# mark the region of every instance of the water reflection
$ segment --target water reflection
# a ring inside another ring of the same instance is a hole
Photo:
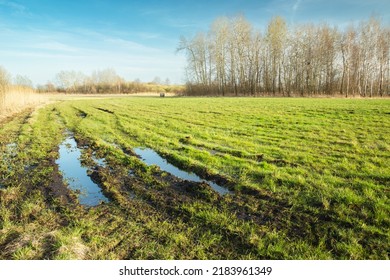
[[[107,164],[105,159],[103,158],[98,158],[94,152],[92,155],[92,157],[93,161],[97,164],[102,167],[107,167]]]
[[[192,181],[197,182],[204,182],[208,184],[216,191],[220,194],[223,195],[231,193],[229,190],[211,181],[204,180],[200,178],[200,177],[193,173],[189,173],[185,171],[181,170],[175,166],[167,162],[167,160],[163,158],[157,153],[153,149],[147,148],[134,148],[134,152],[141,157],[144,162],[149,165],[156,165],[160,167],[160,169],[173,175],[184,180]]]
[[[59,157],[56,161],[62,174],[64,178],[68,183],[70,188],[75,191],[79,192],[79,200],[80,204],[88,206],[95,206],[103,202],[109,202],[108,198],[104,196],[99,186],[93,182],[87,174],[87,168],[82,166],[80,161],[81,151],[77,147],[77,143],[73,137],[68,137],[59,147]]]

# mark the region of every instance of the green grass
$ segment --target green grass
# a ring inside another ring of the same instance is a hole
[[[0,126],[0,204],[0,258],[7,259],[293,259],[389,259],[390,245],[390,132],[390,100],[227,98],[115,98],[109,99],[67,101],[49,105],[31,115],[27,112]],[[92,154],[106,159],[108,167],[98,169],[98,177],[104,193],[112,199],[110,203],[91,208],[84,208],[75,201],[67,203],[50,191],[58,174],[54,161],[58,156],[58,146],[64,138],[64,130],[72,131],[80,146],[84,146],[82,161],[92,171],[96,169]],[[221,197],[208,186],[178,180],[155,166],[148,166],[131,153],[134,147],[150,147],[176,166],[227,186],[234,194]]]

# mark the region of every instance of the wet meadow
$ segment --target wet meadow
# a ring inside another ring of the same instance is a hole
[[[390,259],[390,99],[252,98],[162,98],[144,97],[122,98],[109,98],[59,101],[36,110],[27,110],[0,123],[0,259]]]

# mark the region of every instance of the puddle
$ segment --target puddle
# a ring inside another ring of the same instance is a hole
[[[156,165],[160,167],[160,169],[173,175],[184,180],[192,181],[197,182],[204,182],[208,184],[216,191],[220,194],[223,195],[231,193],[229,190],[213,182],[201,179],[200,177],[193,173],[189,173],[185,171],[181,170],[175,166],[169,163],[157,153],[153,150],[148,148],[134,148],[134,152],[141,157],[144,162],[149,165]]]
[[[129,191],[129,197],[132,199],[137,199],[137,196],[135,192],[131,191]]]
[[[27,165],[24,167],[24,171],[26,172],[31,171],[38,167],[38,164],[30,164],[32,165]]]
[[[15,157],[17,155],[18,145],[15,143],[10,143],[6,145],[6,153],[11,157]]]
[[[17,144],[15,143],[10,143],[6,145],[6,149],[10,151],[12,151],[16,149],[17,148]]]
[[[103,158],[98,158],[95,154],[94,152],[92,155],[92,157],[93,161],[97,164],[102,167],[107,167],[107,164],[105,159]]]
[[[87,117],[87,114],[85,112],[81,112],[77,115],[81,118],[83,118],[83,119]]]
[[[75,191],[80,193],[79,196],[79,200],[80,204],[88,206],[94,206],[98,205],[102,202],[108,202],[109,200],[105,197],[100,188],[97,184],[95,184],[87,174],[87,168],[82,166],[80,161],[81,151],[77,147],[77,143],[73,137],[69,136],[65,140],[59,147],[59,159],[56,160],[56,164],[58,165],[59,169],[63,175],[63,177],[68,183],[70,188]]]
[[[0,169],[5,168],[2,170],[6,171],[11,172],[16,168],[18,164],[15,160],[18,154],[18,145],[15,143],[8,143],[3,148],[2,146],[0,151],[1,155],[0,157],[1,163]]]

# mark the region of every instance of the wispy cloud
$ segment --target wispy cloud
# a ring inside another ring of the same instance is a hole
[[[162,37],[160,33],[144,32],[137,32],[136,35],[143,39],[154,39]]]
[[[55,76],[60,70],[77,70],[89,74],[94,70],[110,67],[116,69],[119,74],[127,79],[139,78],[145,81],[150,81],[155,75],[164,78],[169,77],[172,81],[181,82],[182,69],[185,62],[183,57],[174,54],[173,50],[163,48],[157,38],[155,46],[149,44],[147,45],[138,40],[139,37],[158,38],[159,33],[150,33],[140,34],[136,32],[122,33],[99,31],[86,28],[80,28],[46,29],[42,27],[38,28],[12,29],[3,35],[3,39],[0,43],[0,60],[2,65],[11,72],[29,76],[36,83],[44,83]],[[39,63],[39,72],[36,68]]]
[[[198,31],[206,29],[208,25],[210,22],[206,21],[202,21],[191,19],[190,19],[183,17],[168,17],[163,20],[165,25],[171,28],[172,28],[185,31],[190,31],[194,30]]]
[[[298,9],[301,3],[301,0],[297,0],[294,4],[293,6],[293,10],[295,13]]]
[[[164,8],[149,8],[145,9],[142,9],[140,12],[141,15],[144,16],[164,16],[171,13],[172,11],[172,9]]]
[[[39,43],[32,45],[32,48],[47,50],[51,51],[64,52],[75,52],[81,50],[78,48],[76,48],[69,45],[54,41],[50,41],[52,42],[47,42]]]
[[[2,6],[10,9],[12,12],[13,13],[18,15],[31,16],[31,14],[26,6],[23,5],[19,3],[12,1],[5,1],[1,0],[0,2],[0,6]]]
[[[132,41],[114,37],[104,37],[104,42],[109,44],[112,49],[122,49],[130,51],[154,52],[159,52],[160,50],[159,49],[143,45],[143,44]]]

